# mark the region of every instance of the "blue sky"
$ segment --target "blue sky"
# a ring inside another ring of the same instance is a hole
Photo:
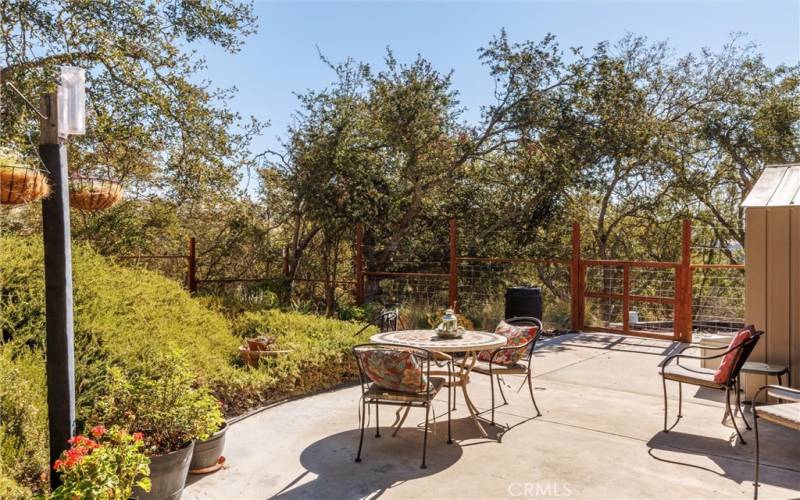
[[[230,106],[245,116],[253,115],[272,124],[254,144],[254,152],[278,147],[278,137],[283,136],[292,114],[298,107],[294,92],[321,88],[333,81],[333,73],[318,59],[317,46],[331,60],[337,62],[351,57],[380,67],[387,46],[391,47],[400,61],[411,61],[419,52],[442,71],[454,70],[453,82],[467,111],[465,119],[476,122],[480,106],[490,102],[493,83],[477,58],[477,50],[504,27],[512,40],[539,40],[549,32],[554,33],[563,47],[582,46],[589,49],[602,40],[615,40],[630,32],[646,36],[652,40],[668,40],[679,54],[722,46],[733,32],[746,32],[759,46],[770,64],[797,63],[800,58],[800,0],[746,1],[586,1],[473,2],[469,1],[339,2],[279,2],[256,0],[255,10],[259,20],[259,33],[247,38],[241,52],[232,55],[207,45],[199,48],[209,64],[203,76],[219,87],[236,86],[239,91]]]

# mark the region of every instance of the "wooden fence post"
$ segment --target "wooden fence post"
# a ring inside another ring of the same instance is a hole
[[[448,305],[458,312],[458,265],[457,232],[457,223],[455,218],[451,218],[449,222],[450,259],[448,297]]]
[[[681,254],[682,286],[682,322],[681,320],[682,328],[681,337],[684,342],[691,342],[692,334],[692,313],[693,291],[693,284],[691,264],[691,250],[692,228],[690,219],[684,219],[682,226],[682,250]]]
[[[364,271],[363,248],[363,227],[361,223],[357,223],[355,229],[355,296],[357,305],[363,305],[365,300],[364,287]]]
[[[187,287],[191,294],[197,292],[196,269],[196,238],[192,236],[189,239],[188,245],[187,268]]]
[[[623,302],[622,306],[623,308],[622,312],[623,330],[624,334],[628,334],[630,331],[630,264],[626,263],[623,266]]]
[[[581,331],[583,327],[583,288],[581,276],[581,228],[579,222],[574,222],[572,229],[572,254],[570,266],[570,273],[571,325],[572,331]]]

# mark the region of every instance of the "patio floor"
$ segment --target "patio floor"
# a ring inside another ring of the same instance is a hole
[[[446,445],[446,392],[434,406],[437,416],[436,436],[429,436],[428,469],[420,469],[423,410],[413,409],[396,438],[384,426],[381,439],[374,439],[374,414],[372,432],[366,432],[362,463],[353,463],[358,443],[357,411],[360,388],[349,387],[281,404],[236,423],[228,432],[225,454],[228,466],[209,476],[190,476],[184,499],[339,498],[506,498],[510,497],[633,498],[752,498],[754,440],[752,430],[745,433],[747,445],[735,444],[733,427],[721,424],[723,406],[718,392],[684,385],[684,417],[671,433],[661,433],[663,413],[659,363],[676,345],[665,341],[622,337],[608,334],[563,335],[543,342],[534,357],[535,390],[542,417],[536,417],[526,390],[515,392],[522,377],[509,377],[513,388],[505,391],[510,404],[498,408],[497,422],[511,427],[501,441],[480,438],[459,396],[459,410],[453,414],[453,445]],[[800,434],[764,422],[761,428],[762,466],[760,498],[800,498]],[[478,408],[489,408],[489,378],[475,374],[469,392]],[[381,425],[394,422],[393,407],[381,407]],[[670,383],[670,417],[675,417],[677,385]]]

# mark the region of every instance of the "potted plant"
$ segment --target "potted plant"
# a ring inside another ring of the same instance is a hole
[[[46,197],[51,191],[45,173],[27,163],[19,153],[9,148],[0,148],[0,203],[12,205],[34,202]]]
[[[228,429],[228,423],[223,421],[221,427],[207,439],[195,443],[193,454],[190,465],[190,473],[195,474],[202,474],[214,472],[223,466],[225,460],[222,455],[224,450],[225,440],[226,433]]]
[[[131,374],[125,374],[118,368],[110,368],[108,385],[105,395],[98,400],[92,419],[124,425],[130,432],[139,432],[143,434],[144,451],[150,459],[150,472],[151,488],[149,492],[139,489],[134,490],[134,495],[140,499],[178,499],[182,494],[196,440],[206,440],[219,430],[224,421],[219,405],[206,388],[196,386],[193,375],[182,358],[176,355],[155,355],[147,366],[148,372]]]
[[[121,200],[123,193],[122,186],[117,182],[113,180],[96,177],[88,177],[77,175],[70,176],[69,191],[70,206],[80,209],[90,211],[103,210],[111,207]]]
[[[109,499],[126,499],[131,497],[134,486],[146,491],[150,490],[148,460],[143,451],[144,444],[141,434],[130,434],[118,426],[108,430],[102,425],[94,426],[88,435],[79,435],[69,440],[70,446],[54,464],[54,470],[61,475],[62,483],[51,495],[54,500],[72,500],[76,498]]]
[[[276,341],[274,337],[266,336],[245,339],[247,343],[239,347],[239,355],[246,365],[253,367],[257,367],[261,358],[266,357],[273,357],[291,352],[291,350],[282,349],[278,349],[276,345]]]

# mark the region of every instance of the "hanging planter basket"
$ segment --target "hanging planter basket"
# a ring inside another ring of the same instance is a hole
[[[117,182],[112,180],[93,177],[84,177],[76,176],[71,178],[69,186],[70,190],[69,199],[72,207],[84,210],[93,211],[108,209],[121,200],[123,193],[122,186]]]
[[[4,205],[18,205],[38,201],[50,194],[50,190],[46,173],[26,163],[20,155],[13,151],[6,148],[0,148],[0,202]]]

